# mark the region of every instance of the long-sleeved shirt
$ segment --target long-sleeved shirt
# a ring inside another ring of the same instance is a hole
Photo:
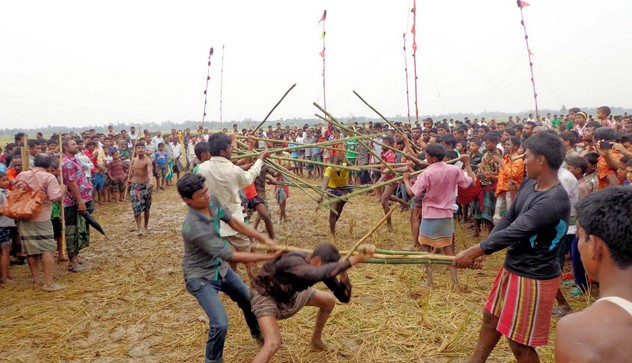
[[[516,200],[512,203],[507,212],[485,240],[480,243],[480,247],[487,255],[508,247],[504,265],[507,270],[520,276],[538,280],[544,280],[554,278],[561,275],[561,268],[558,257],[559,243],[560,239],[566,235],[571,207],[569,197],[561,183],[545,191],[535,191],[536,180],[532,179],[525,179],[519,190]]]
[[[261,160],[257,160],[249,170],[245,171],[227,159],[219,156],[213,156],[211,159],[201,164],[196,173],[206,178],[205,184],[209,189],[219,200],[224,207],[230,211],[233,217],[238,221],[243,222],[244,218],[238,191],[249,186],[260,173],[263,163]],[[220,233],[222,237],[237,235],[238,232],[234,230],[226,223],[222,222],[220,228]]]
[[[309,264],[309,256],[301,252],[293,252],[284,255],[272,261],[267,262],[257,274],[251,282],[253,288],[263,295],[271,297],[282,305],[290,303],[295,294],[308,288],[321,281],[332,291],[338,300],[345,303],[350,300],[352,287],[349,280],[340,281],[335,277],[351,267],[350,261],[340,262],[332,262],[316,267]]]

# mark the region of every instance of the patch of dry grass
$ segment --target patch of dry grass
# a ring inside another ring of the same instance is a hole
[[[111,238],[109,242],[94,233],[91,247],[84,251],[89,272],[77,274],[67,272],[64,265],[57,265],[56,277],[67,289],[54,293],[31,290],[29,272],[27,266],[12,266],[12,272],[17,282],[0,289],[0,361],[22,362],[67,361],[118,362],[122,361],[175,362],[203,361],[207,330],[206,316],[193,297],[186,292],[181,273],[182,242],[179,231],[186,209],[172,186],[167,192],[154,193],[150,234],[139,238],[127,231],[134,225],[129,203],[106,206],[95,212]],[[483,270],[459,272],[464,292],[454,291],[446,266],[435,266],[435,290],[420,288],[424,273],[423,266],[362,265],[349,271],[354,288],[351,303],[337,305],[325,329],[324,338],[338,347],[336,353],[311,352],[308,344],[316,313],[314,308],[305,308],[294,317],[281,322],[283,345],[273,362],[444,362],[462,360],[474,349],[481,321],[481,311],[503,257],[499,255],[489,259]],[[315,204],[293,189],[288,205],[288,223],[277,225],[278,210],[273,208],[278,243],[308,248],[328,239],[327,209],[315,210]],[[348,249],[383,216],[381,208],[373,197],[360,196],[347,205],[338,224],[338,247]],[[225,358],[226,362],[249,362],[259,348],[251,339],[238,306],[223,296],[231,327],[226,341]],[[381,248],[396,249],[411,243],[408,214],[394,213],[395,233],[380,229],[368,240]],[[502,340],[489,359],[493,362],[513,361],[507,343]],[[471,236],[471,231],[459,226],[457,230],[458,250],[477,242]],[[553,345],[538,349],[543,362],[553,362]],[[587,306],[588,298],[570,299],[575,308]]]

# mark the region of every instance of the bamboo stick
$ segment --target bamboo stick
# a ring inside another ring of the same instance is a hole
[[[66,230],[65,219],[65,212],[64,203],[65,195],[59,203],[60,203],[61,234],[61,244],[60,248],[61,250],[58,258],[58,262],[66,261],[68,260],[67,251],[67,246],[65,230]],[[60,152],[59,164],[58,166],[59,170],[60,184],[64,186],[63,169],[63,157],[62,136],[60,131],[58,135],[58,145]]]
[[[401,134],[403,137],[407,138],[407,135],[398,128],[389,120],[373,107],[366,101],[354,90],[352,92],[366,105],[382,118],[385,122],[397,132]]]
[[[383,217],[378,223],[374,225],[372,229],[359,240],[356,242],[352,249],[348,252],[344,258],[344,260],[348,260],[356,249],[374,233],[392,214],[394,210],[394,208],[392,208]]]
[[[511,157],[510,160],[513,161],[519,160],[525,158],[526,154],[524,153],[522,154],[520,154],[514,157]]]
[[[360,171],[361,169],[356,167],[343,165],[339,165],[321,162],[305,159],[301,159],[282,157],[283,156],[270,155],[269,158],[279,160],[283,160],[296,162],[308,164],[318,165],[326,167],[334,167],[334,168],[350,170],[355,171]]]
[[[30,169],[29,147],[28,144],[28,135],[25,134],[23,137],[23,144],[21,150],[22,171],[29,171]]]
[[[343,125],[339,122],[329,113],[323,108],[314,101],[313,105],[326,115],[330,119],[324,119],[328,122],[352,134],[358,134],[360,133]],[[380,155],[377,155],[372,148],[368,147],[361,139],[358,139],[358,143],[373,155],[377,159],[388,169],[395,175],[399,173],[394,170],[391,166],[382,159]]]
[[[395,265],[406,264],[431,264],[450,265],[454,264],[451,261],[435,260],[422,259],[418,260],[394,260],[374,259],[370,259],[361,263],[374,264],[391,264]]]
[[[273,154],[278,152],[289,151],[306,148],[308,144],[299,145],[290,147],[279,148],[273,149],[268,149],[269,153]],[[316,147],[320,148],[323,146],[327,145],[340,144],[344,142],[344,139],[340,139],[338,140],[334,140],[322,142],[323,143],[310,144],[309,143],[310,147]],[[246,153],[236,157],[232,157],[232,159],[238,159],[246,157],[251,157],[258,156],[260,153]],[[343,150],[342,148],[337,150]],[[241,144],[245,146],[242,142]]]
[[[128,185],[131,179],[131,176],[133,167],[134,159],[136,155],[136,151],[135,142],[134,145],[131,158],[130,160],[130,164],[127,177],[126,180],[125,187],[125,191],[123,200],[127,200],[127,198],[129,191],[130,187]],[[149,176],[150,180],[154,176]]]
[[[255,128],[253,132],[256,132],[267,120],[272,113],[283,100],[287,95],[296,85],[296,83],[294,83],[284,94],[281,98],[274,106],[269,112],[260,124]]]

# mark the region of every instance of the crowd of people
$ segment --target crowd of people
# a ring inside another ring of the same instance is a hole
[[[310,179],[322,181],[316,201],[329,208],[329,229],[333,237],[347,199],[361,190],[373,196],[387,217],[386,228],[392,229],[391,210],[394,204],[409,215],[412,243],[401,250],[443,253],[456,256],[451,272],[455,287],[459,287],[457,268],[480,268],[485,256],[506,249],[507,253],[485,306],[479,342],[470,361],[485,361],[501,337],[505,336],[518,361],[539,361],[534,347],[547,345],[552,315],[563,316],[573,312],[559,285],[572,285],[571,295],[587,294],[597,283],[604,301],[562,320],[556,342],[559,361],[577,361],[566,338],[581,335],[570,330],[602,313],[625,318],[624,310],[632,315],[630,281],[632,269],[629,214],[632,203],[632,121],[629,115],[614,116],[606,106],[598,108],[595,117],[573,107],[564,115],[497,120],[473,119],[436,121],[429,118],[417,123],[368,122],[340,124],[336,122],[291,127],[278,124],[260,129],[225,129],[214,134],[205,129],[137,134],[135,129],[98,133],[94,130],[28,139],[20,132],[13,143],[6,145],[0,161],[0,199],[23,183],[47,195],[37,217],[16,221],[0,215],[1,282],[10,283],[9,256],[28,261],[34,286],[50,292],[64,288],[53,280],[53,260],[67,260],[71,273],[85,270],[80,251],[90,245],[90,230],[85,216],[98,208],[130,198],[138,236],[147,234],[153,191],[168,191],[177,181],[177,191],[189,208],[182,227],[184,243],[183,269],[186,287],[211,319],[205,356],[208,363],[221,361],[228,320],[218,292],[227,293],[243,312],[252,336],[264,345],[254,361],[267,362],[281,346],[278,320],[290,317],[306,305],[320,308],[311,342],[314,349],[332,349],[320,336],[337,299],[348,303],[352,287],[345,270],[373,255],[371,245],[344,261],[333,244],[321,244],[311,253],[251,253],[252,238],[273,247],[275,235],[270,200],[279,206],[279,224],[287,220],[286,206],[291,194],[306,186]],[[454,223],[460,223],[483,241],[457,253]],[[235,272],[237,263],[245,263],[251,289]],[[609,351],[605,342],[599,353],[615,362],[624,353]],[[322,280],[334,295],[310,288]],[[425,286],[433,287],[432,269],[427,264]],[[272,184],[274,197],[268,199],[267,186]],[[66,249],[61,248],[61,233],[65,233]],[[265,233],[258,231],[259,221],[264,220]],[[622,324],[618,332],[630,331],[629,325]],[[572,272],[563,274],[567,260]],[[258,261],[267,261],[259,270]]]

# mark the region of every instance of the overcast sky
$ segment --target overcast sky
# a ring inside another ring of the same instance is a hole
[[[262,119],[292,83],[298,83],[270,119],[314,116],[313,102],[323,103],[320,17],[326,8],[327,109],[335,116],[376,116],[351,93],[354,89],[384,114],[391,116],[407,114],[403,43],[403,33],[407,31],[411,110],[414,116],[411,0],[358,1],[273,1],[99,1],[5,1],[0,12],[0,127],[35,127],[49,124],[76,126],[125,122],[201,120],[208,51],[213,48],[207,119],[219,121],[220,79],[222,49],[224,45],[223,120]],[[451,112],[525,111],[533,108],[529,70],[519,10],[514,0],[418,0],[417,21],[419,104],[421,115]],[[532,5],[524,9],[541,108],[606,105],[632,107],[632,40],[632,2],[620,0],[526,0]]]

